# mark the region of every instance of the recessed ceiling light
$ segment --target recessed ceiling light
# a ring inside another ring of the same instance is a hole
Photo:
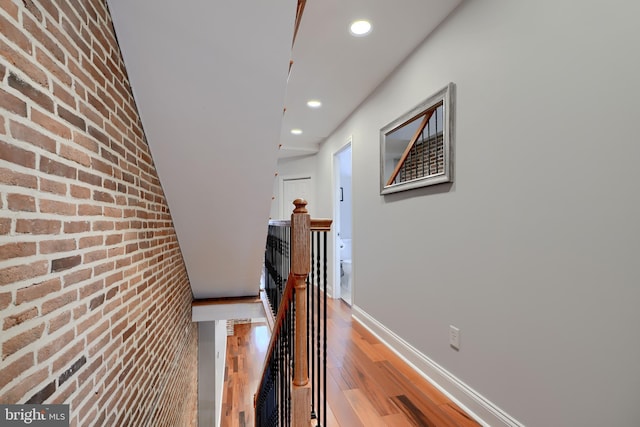
[[[290,134],[299,135],[303,133],[301,129],[292,129]]]
[[[372,27],[369,21],[365,20],[357,20],[352,22],[350,26],[350,31],[352,35],[357,36],[365,36],[370,32]]]
[[[318,108],[322,106],[322,105],[321,101],[313,99],[307,102],[307,106],[308,106],[311,108]]]

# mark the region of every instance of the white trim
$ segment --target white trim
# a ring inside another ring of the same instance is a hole
[[[338,238],[337,234],[340,227],[340,203],[338,199],[338,189],[341,183],[340,180],[339,155],[350,147],[353,150],[352,140],[354,135],[350,135],[342,146],[333,152],[332,161],[333,176],[332,187],[333,215],[334,220],[331,232],[331,236],[333,240],[333,283],[334,285],[331,294],[333,298],[338,299],[342,298],[340,283],[340,248],[338,248]],[[355,283],[352,276],[351,302],[353,305],[355,293],[353,283]],[[352,209],[352,216],[351,220],[353,225],[353,206]],[[353,245],[352,247],[352,261],[353,259]],[[352,160],[351,168],[354,163]]]
[[[278,194],[277,198],[279,207],[278,206],[279,219],[283,219],[286,220],[290,219],[291,214],[294,208],[293,203],[287,212],[284,208],[283,202],[284,192],[284,182],[287,181],[309,179],[312,186],[312,191],[313,193],[310,198],[312,203],[316,203],[317,194],[316,183],[314,176],[314,174],[304,173],[300,173],[298,174],[294,174],[278,176]],[[309,209],[314,210],[314,207],[309,207]]]
[[[462,408],[465,412],[484,426],[525,427],[522,424],[449,372],[430,359],[360,308],[354,305],[352,309],[352,317],[393,351],[421,375],[450,399]]]
[[[192,322],[204,322],[220,320],[252,318],[260,318],[265,317],[264,307],[262,302],[250,303],[231,303],[223,304],[197,305],[192,307]]]

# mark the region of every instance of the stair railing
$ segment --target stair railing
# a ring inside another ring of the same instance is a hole
[[[270,221],[265,257],[266,281],[265,288],[272,307],[278,307],[271,338],[264,365],[262,378],[254,398],[256,426],[309,426],[315,417],[315,425],[321,426],[326,416],[326,349],[326,297],[320,294],[326,292],[327,274],[326,268],[327,252],[327,233],[330,229],[331,220],[311,219],[306,209],[307,202],[302,199],[296,199],[291,221]],[[310,368],[312,376],[310,381],[309,372]]]

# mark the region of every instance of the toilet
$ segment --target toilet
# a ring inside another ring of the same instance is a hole
[[[351,292],[352,278],[352,271],[351,248],[351,239],[340,239],[339,242],[340,246],[341,270],[341,287],[347,289],[349,293]]]

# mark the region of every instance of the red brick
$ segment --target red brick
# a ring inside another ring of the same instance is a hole
[[[0,38],[0,55],[28,76],[35,82],[44,87],[48,87],[48,80],[46,75],[41,68],[35,65],[23,55],[8,45],[2,40]]]
[[[107,251],[103,249],[85,253],[84,258],[84,262],[86,263],[90,263],[104,259],[107,257]]]
[[[21,379],[15,386],[0,395],[0,401],[5,402],[18,402],[25,397],[25,395],[45,381],[48,376],[48,367],[45,367],[26,377]]]
[[[53,84],[53,94],[57,101],[60,101],[73,108],[76,108],[76,103],[75,96],[61,86],[61,85],[54,81]]]
[[[69,325],[71,318],[71,312],[72,311],[68,310],[52,318],[49,322],[48,330],[48,334],[52,334],[63,327]]]
[[[58,116],[73,125],[77,127],[83,131],[86,130],[85,120],[76,114],[71,111],[66,109],[58,104],[57,112],[58,110]]]
[[[43,302],[42,307],[42,314],[43,316],[57,309],[77,300],[77,291],[73,290],[59,296]]]
[[[19,305],[25,302],[30,302],[50,294],[61,290],[61,282],[59,278],[55,278],[44,282],[34,284],[24,288],[19,289],[16,294],[16,305]]]
[[[42,2],[42,5],[45,10],[52,16],[54,21],[57,22],[59,19],[59,13],[58,9],[54,3],[52,2],[46,1],[48,2]]]
[[[44,346],[38,351],[37,356],[37,360],[39,364],[47,360],[64,348],[65,346],[75,338],[75,334],[73,330],[69,330],[62,335],[57,338],[50,343]]]
[[[97,175],[83,171],[84,170],[79,170],[78,173],[78,179],[83,182],[93,185],[98,186],[102,186],[102,178]]]
[[[114,224],[112,221],[95,221],[93,224],[93,230],[96,231],[107,231],[115,229]]]
[[[48,111],[53,113],[53,101],[50,96],[47,95],[35,88],[27,82],[21,79],[11,71],[9,74],[8,81],[9,86],[17,90]]]
[[[85,187],[84,187],[77,185],[72,184],[71,186],[70,184],[70,193],[72,197],[76,198],[85,199],[89,199],[91,196],[91,190]]]
[[[89,104],[83,103],[79,103],[79,111],[81,115],[85,117],[87,121],[92,123],[98,126],[98,127],[102,127],[104,123],[104,117],[96,112],[95,108]],[[75,136],[74,139],[75,141]]]
[[[23,117],[27,117],[27,106],[26,102],[20,99],[14,95],[7,92],[3,89],[0,89],[0,108],[4,109],[19,115]]]
[[[91,167],[95,170],[103,173],[109,176],[113,176],[114,172],[114,168],[108,164],[96,158],[92,158],[91,161]]]
[[[79,246],[80,249],[85,249],[91,247],[98,246],[103,244],[104,238],[101,236],[92,236],[90,237],[84,237],[80,239]]]
[[[60,148],[60,155],[67,159],[88,167],[91,163],[89,155],[66,144],[62,144]]]
[[[61,229],[61,222],[54,220],[34,219],[30,220],[24,219],[18,219],[16,225],[16,233],[37,234],[58,234]]]
[[[60,182],[47,179],[43,177],[39,177],[41,191],[65,196],[67,192],[67,184]],[[42,157],[41,160],[42,162]]]
[[[101,324],[97,326],[93,329],[87,334],[87,346],[94,342],[94,341],[105,333],[109,328],[109,321],[105,319]],[[107,336],[109,335],[107,332]]]
[[[8,307],[12,300],[12,296],[10,292],[3,292],[5,293],[0,293],[0,310],[2,310]]]
[[[58,388],[58,394],[52,397],[51,404],[63,404],[68,401],[70,397],[77,389],[77,384],[74,380],[66,383]],[[99,425],[98,423],[94,425]]]
[[[73,310],[73,317],[74,321],[79,319],[86,314],[88,310],[86,305],[82,305],[82,306],[75,307]]]
[[[76,205],[71,203],[49,200],[40,200],[40,211],[43,213],[50,213],[62,215],[76,215]]]
[[[11,363],[6,366],[3,366],[3,368],[0,372],[0,390],[14,379],[19,377],[22,373],[26,371],[34,365],[34,353],[28,353]]]
[[[40,171],[49,174],[68,178],[75,179],[77,175],[77,169],[60,162],[45,157],[41,157],[40,162]]]
[[[2,9],[3,9],[12,17],[14,21],[18,21],[19,17],[19,11],[18,7],[15,3],[9,2],[1,2],[0,4]]]
[[[26,36],[12,23],[1,15],[0,16],[0,28],[2,28],[2,34],[7,38],[17,45],[24,51],[31,55],[32,52],[32,45],[27,36]]]
[[[91,284],[85,285],[80,289],[80,299],[84,299],[104,289],[104,282],[103,280],[99,280]]]
[[[35,212],[36,210],[35,197],[21,194],[8,194],[7,196],[8,206],[9,210],[13,211],[28,212]]]
[[[94,200],[99,202],[114,203],[114,198],[111,194],[101,191],[96,191],[98,190],[94,191],[93,198]]]
[[[27,16],[23,15],[23,27],[55,57],[59,63],[64,64],[65,58],[64,52],[60,45],[52,40],[47,33],[42,30],[42,25],[38,23],[38,24]]]
[[[5,260],[18,257],[23,257],[37,254],[36,253],[36,242],[20,242],[18,243],[10,243],[0,246],[0,260]]]
[[[106,97],[100,96],[103,95],[99,93],[101,87],[105,87],[106,83],[105,78],[95,66],[86,58],[88,57],[82,57],[81,65],[84,70],[88,72],[93,79],[97,84],[98,88],[97,89],[98,95],[102,101],[109,105],[107,101]]]
[[[90,231],[90,222],[86,221],[70,221],[64,223],[64,233],[78,233]]]
[[[81,263],[81,255],[74,255],[66,257],[62,258],[51,260],[51,272],[56,272],[66,270],[75,267]]]
[[[43,275],[48,273],[49,261],[37,261],[29,264],[19,265],[0,269],[0,285],[4,285],[29,279]]]
[[[3,361],[7,357],[34,342],[40,338],[44,330],[44,322],[39,325],[34,327],[11,338],[3,342],[2,347]]]
[[[32,0],[22,0],[23,3],[25,7],[38,21],[42,21],[43,16],[41,11],[39,9],[33,2]],[[23,16],[26,20],[26,17],[23,13]]]
[[[8,144],[0,140],[0,159],[2,159],[15,164],[29,168],[35,168],[35,153],[25,150],[14,145]]]
[[[71,139],[71,133],[70,128],[55,118],[43,113],[33,107],[31,110],[31,118],[33,122],[39,125],[53,133],[57,135],[66,139]]]
[[[11,133],[16,139],[28,142],[36,146],[44,149],[55,154],[56,150],[56,143],[53,139],[30,127],[18,122],[11,121],[10,125]]]
[[[67,18],[71,19],[73,21],[77,20],[73,14],[65,14],[61,19],[63,30],[71,39],[74,44],[83,52],[85,56],[91,56],[91,51],[89,47],[80,35],[76,30],[76,28],[79,28],[79,25],[71,24]],[[64,1],[59,4],[64,6]],[[87,86],[91,86],[88,83]]]
[[[41,254],[47,254],[54,253],[71,251],[76,249],[76,239],[65,239],[63,240],[51,240],[41,241],[39,244]]]
[[[38,309],[35,307],[33,307],[20,313],[9,316],[4,319],[3,326],[3,330],[6,330],[18,325],[30,319],[35,318],[38,314]]]
[[[17,172],[10,169],[0,168],[0,183],[9,185],[22,187],[35,189],[37,186],[37,178],[34,176],[22,173]]]
[[[67,287],[73,284],[90,279],[92,275],[92,268],[87,268],[82,270],[81,270],[70,273],[64,276],[64,286]],[[86,259],[85,262],[86,264]],[[82,292],[82,287],[81,290]]]
[[[40,48],[36,48],[36,58],[39,64],[67,86],[71,86],[72,82],[72,78],[60,64],[59,62],[51,58],[51,56]],[[55,92],[55,86],[54,89]]]
[[[75,322],[76,328],[76,332],[79,337],[86,331],[93,327],[99,322],[103,315],[99,312],[93,312],[91,315],[80,322]],[[87,307],[85,304],[83,307]]]
[[[103,215],[106,217],[117,218],[122,218],[122,209],[115,208],[109,207],[105,207],[103,211]]]

